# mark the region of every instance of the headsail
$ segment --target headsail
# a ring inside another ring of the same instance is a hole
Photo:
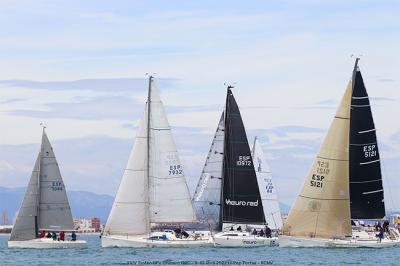
[[[120,234],[127,235],[146,234],[150,229],[150,225],[148,217],[148,210],[149,206],[148,201],[148,196],[147,159],[147,109],[146,107],[144,115],[139,125],[138,131],[135,139],[133,148],[129,157],[128,162],[121,181],[110,213],[104,230],[107,234],[116,235]]]
[[[11,232],[10,241],[18,241],[29,240],[33,239],[37,237],[37,226],[39,191],[39,185],[38,183],[39,179],[40,157],[40,153],[36,160],[36,161],[28,186],[26,190],[24,198]]]
[[[221,186],[223,161],[224,139],[224,113],[222,113],[209,151],[206,160],[205,164],[198,183],[194,194],[193,201],[197,217],[200,222],[207,222],[213,227],[217,226],[220,221]]]
[[[355,65],[353,77],[353,90],[351,103],[350,120],[350,195],[351,219],[382,219],[385,215],[384,194],[383,190],[380,160],[375,128],[368,95],[363,80],[361,73],[357,65],[358,58]]]
[[[282,219],[277,195],[275,186],[272,179],[272,174],[270,170],[266,160],[260,143],[256,136],[254,143],[252,151],[253,163],[255,168],[262,201],[264,212],[266,222],[271,229],[282,229]]]
[[[57,161],[51,145],[45,131],[43,130],[42,142],[40,156],[40,203],[39,208],[40,212],[39,215],[39,229],[68,230],[73,230],[74,228],[72,215],[65,188]]]
[[[284,235],[315,237],[326,238],[347,236],[351,234],[349,194],[349,154],[348,149],[349,145],[350,113],[350,106],[352,91],[352,87],[350,82],[342,99],[333,121],[329,129],[311,169],[295,202],[291,209],[283,229]]]
[[[263,207],[252,158],[246,133],[238,107],[231,90],[228,86],[225,114],[225,140],[224,147],[223,180],[222,209],[222,223],[229,223],[258,224],[264,224],[265,222]]]

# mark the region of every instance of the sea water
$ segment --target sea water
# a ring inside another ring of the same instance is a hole
[[[208,247],[186,248],[151,248],[147,249],[119,248],[101,248],[99,237],[94,235],[78,237],[87,241],[87,248],[79,249],[46,249],[42,250],[28,249],[7,249],[7,241],[10,235],[0,235],[0,265],[117,265],[343,265],[347,264],[358,265],[400,265],[400,247],[379,249],[319,248],[288,248],[270,247],[248,248],[218,248]]]

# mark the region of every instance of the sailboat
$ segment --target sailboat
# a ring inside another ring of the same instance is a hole
[[[375,237],[376,232],[365,230],[352,230],[351,219],[368,220],[380,220],[384,218],[385,214],[384,193],[383,188],[379,153],[375,128],[368,95],[364,83],[358,64],[359,58],[356,58],[352,77],[349,83],[330,127],[308,175],[283,227],[283,234],[279,240],[281,247],[383,247],[397,245],[400,241],[392,229],[389,235],[380,241]]]
[[[267,163],[263,150],[259,141],[257,137],[255,137],[252,152],[253,164],[255,168],[263,206],[266,224],[273,230],[278,231],[281,229],[283,224],[279,204],[275,186],[273,181],[272,174]]]
[[[144,114],[139,126],[133,147],[104,230],[101,237],[102,247],[182,247],[204,245],[208,245],[208,237],[204,238],[194,233],[190,234],[182,230],[181,225],[197,222],[183,170],[168,120],[153,77],[149,76],[148,96]],[[164,226],[175,225],[180,228],[167,228],[155,230]]]
[[[14,224],[8,244],[9,248],[59,248],[84,247],[87,243],[82,240],[77,240],[73,241],[67,238],[63,241],[57,240],[50,238],[40,237],[39,232],[74,232],[74,224],[64,184],[56,158],[52,147],[45,131],[45,126],[43,128],[41,148],[36,161],[25,195]]]
[[[232,86],[228,86],[225,110],[222,114],[215,134],[200,178],[194,194],[193,200],[197,215],[200,222],[207,223],[212,231],[218,231],[212,238],[215,246],[248,247],[271,245],[277,245],[277,237],[268,238],[264,236],[254,235],[244,229],[265,228],[265,218],[262,199],[249,145],[239,109],[232,92]]]

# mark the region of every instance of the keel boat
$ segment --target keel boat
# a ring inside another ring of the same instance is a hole
[[[208,237],[194,232],[190,233],[186,232],[182,229],[185,224],[197,222],[183,170],[167,117],[156,86],[153,77],[149,76],[148,96],[145,111],[139,126],[133,147],[110,213],[104,230],[101,237],[102,247],[131,247],[135,248],[156,247],[186,247],[206,245],[210,245]],[[154,229],[166,224],[166,229]]]
[[[203,222],[208,224],[212,231],[217,231],[212,237],[215,246],[226,247],[246,247],[269,246],[277,245],[278,241],[277,237],[269,235],[266,237],[264,232],[266,224],[265,207],[269,206],[267,194],[273,190],[266,191],[272,182],[263,159],[258,163],[259,173],[257,174],[239,109],[232,92],[232,86],[228,86],[225,110],[222,114],[215,134],[200,178],[194,195],[193,201],[198,219]],[[273,208],[268,210],[268,221],[276,219],[276,223],[272,223],[271,226],[280,226],[279,215]],[[260,148],[257,141],[253,153],[261,160]],[[269,213],[273,213],[274,217],[270,216]]]
[[[336,114],[308,175],[283,227],[283,235],[279,237],[280,247],[361,247],[378,248],[399,245],[399,235],[393,230],[389,230],[382,239],[376,238],[376,231],[357,228],[352,229],[351,220],[382,220],[385,215],[384,192],[382,182],[380,159],[375,127],[371,110],[369,99],[358,64],[359,58],[356,58],[353,74],[338,108]]]
[[[15,221],[8,244],[8,248],[80,248],[86,246],[86,242],[82,240],[73,240],[67,237],[63,240],[41,237],[38,232],[46,233],[55,232],[74,232],[74,225],[72,215],[66,192],[65,187],[53,149],[45,131],[45,126],[43,129],[41,147],[21,206]]]

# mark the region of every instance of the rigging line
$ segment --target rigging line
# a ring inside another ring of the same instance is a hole
[[[389,195],[391,206],[392,207],[391,210],[392,211],[396,209],[397,209],[397,207],[393,199],[393,195],[391,187],[389,178],[387,174],[386,173],[386,167],[384,161],[383,159],[381,162],[381,171],[383,172],[382,177],[384,174],[385,178],[382,178],[382,182],[387,184],[387,186],[386,186],[389,190]],[[384,192],[384,196],[385,198],[385,194]]]

